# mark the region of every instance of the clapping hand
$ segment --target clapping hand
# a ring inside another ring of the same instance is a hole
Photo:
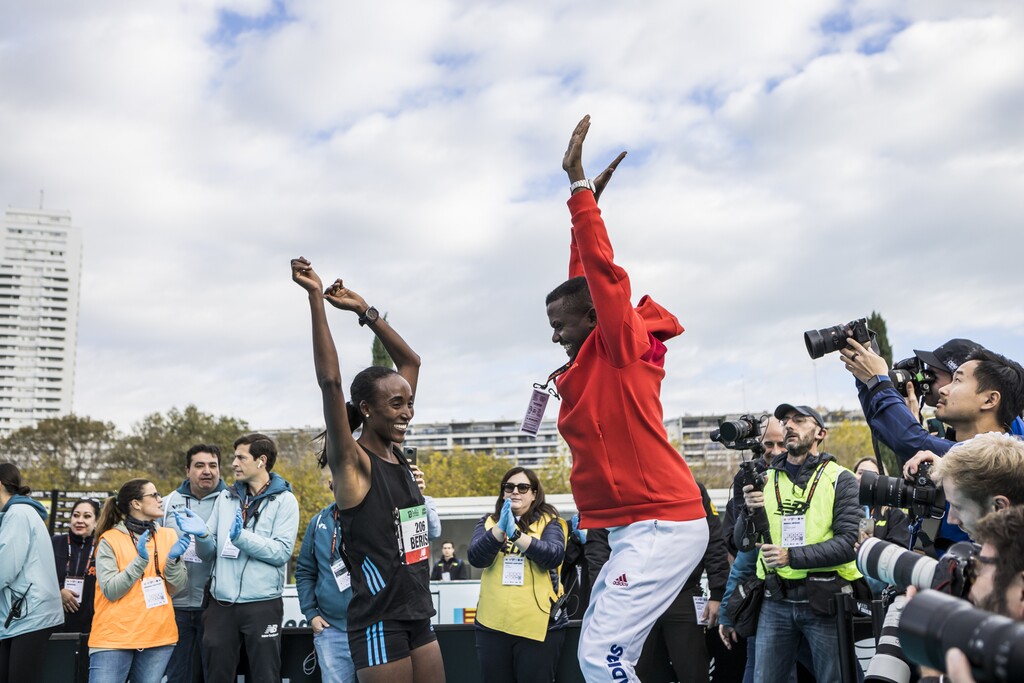
[[[139,538],[136,546],[139,557],[140,557],[147,562],[150,560],[147,545],[150,537],[150,533],[147,529]]]
[[[511,499],[505,500],[505,502],[499,522],[501,525],[503,530],[507,537],[511,537],[516,532],[516,521],[511,509]]]
[[[195,512],[185,507],[181,512],[178,511],[173,512],[176,523],[179,529],[184,533],[201,537],[205,537],[208,533],[208,528],[205,522]]]
[[[243,519],[241,510],[240,509],[236,511],[235,518],[229,532],[229,539],[233,542],[240,537],[243,526]]]
[[[511,535],[508,530],[510,519],[514,526],[514,518],[511,512],[511,499],[506,499],[503,505],[499,518],[497,526],[501,529],[506,536]]]
[[[188,533],[184,533],[175,544],[168,553],[168,560],[175,560],[181,557],[188,549],[191,543],[191,537]]]

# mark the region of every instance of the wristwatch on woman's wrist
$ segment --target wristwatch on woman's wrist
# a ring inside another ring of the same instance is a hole
[[[379,312],[375,307],[371,306],[358,318],[359,325],[363,326],[377,322],[379,318]]]
[[[508,537],[510,542],[515,543],[522,535],[521,530],[516,529],[512,535]]]

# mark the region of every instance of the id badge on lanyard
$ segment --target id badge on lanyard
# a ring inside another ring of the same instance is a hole
[[[66,577],[64,583],[64,588],[72,593],[77,601],[81,603],[84,587],[84,578],[70,577]]]
[[[159,577],[142,578],[142,586],[146,607],[150,609],[169,604],[168,598],[163,579]]]
[[[343,592],[351,586],[351,575],[348,571],[343,560],[340,558],[331,563],[331,569],[337,584],[339,591]]]
[[[420,505],[407,508],[394,510],[396,533],[399,551],[403,564],[409,565],[428,560],[429,556],[429,543],[427,519],[427,510],[425,505]]]
[[[571,365],[571,361],[550,374],[545,384],[535,383],[525,414],[520,426],[520,432],[536,437],[540,429],[548,402],[551,396],[560,399],[559,395],[554,387],[548,387],[553,380],[568,370]]]

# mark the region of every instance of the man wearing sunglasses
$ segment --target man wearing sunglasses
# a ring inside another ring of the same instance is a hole
[[[664,373],[665,342],[684,331],[676,318],[645,295],[634,308],[628,274],[614,262],[609,237],[596,201],[624,153],[592,182],[586,179],[582,164],[582,146],[590,125],[589,115],[578,122],[562,163],[570,181],[571,243],[569,279],[550,293],[546,301],[553,342],[563,346],[570,361],[551,374],[562,399],[557,427],[571,449],[573,462],[570,480],[582,528],[607,528],[610,554],[592,588],[591,602],[584,616],[579,648],[580,666],[586,681],[636,680],[635,665],[655,621],[666,611],[704,555],[709,533],[700,492],[683,458],[666,438],[660,394]]]

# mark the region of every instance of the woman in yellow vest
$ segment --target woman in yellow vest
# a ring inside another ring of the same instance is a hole
[[[493,514],[486,515],[477,523],[468,553],[470,564],[483,570],[476,619],[476,646],[485,683],[510,682],[530,683],[554,680],[568,618],[558,602],[562,592],[558,577],[567,539],[566,525],[553,506],[547,504],[540,481],[532,470],[516,467],[509,470],[502,479]]]
[[[108,498],[101,512],[96,532],[98,538],[95,565],[97,586],[92,630],[89,638],[90,658],[90,683],[159,683],[177,641],[178,634],[170,596],[182,588],[187,581],[187,570],[181,559],[192,539],[186,534],[179,538],[173,529],[155,526],[154,522],[163,517],[162,499],[153,483],[143,479],[133,479],[123,484],[116,497]]]

